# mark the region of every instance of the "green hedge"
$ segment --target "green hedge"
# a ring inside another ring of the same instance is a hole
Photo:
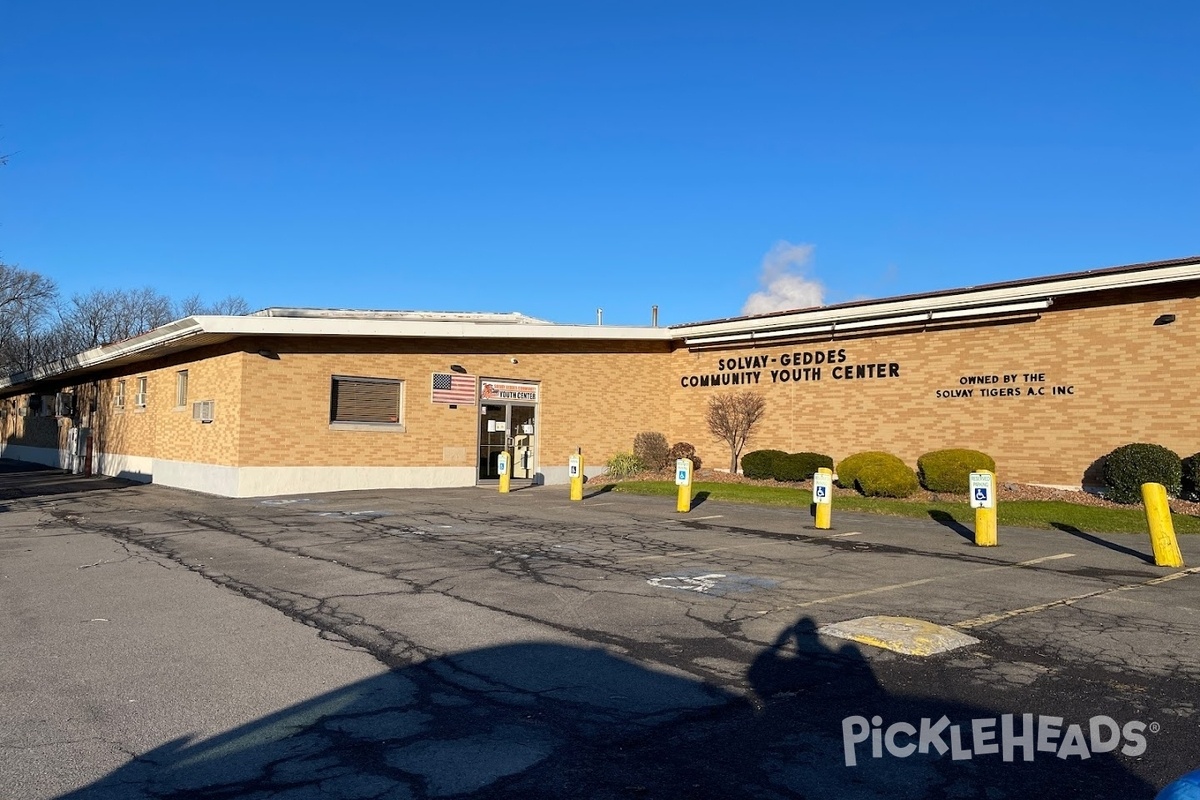
[[[1182,460],[1181,464],[1182,470],[1182,478],[1181,497],[1194,501],[1200,500],[1200,452]]]
[[[1134,443],[1118,447],[1106,456],[1103,467],[1103,477],[1106,488],[1105,497],[1116,502],[1132,504],[1141,502],[1141,484],[1151,482],[1162,484],[1170,496],[1176,497],[1180,494],[1182,482],[1182,463],[1180,457],[1172,451],[1159,445],[1144,443]]]
[[[866,496],[901,498],[908,497],[918,490],[919,484],[915,472],[897,458],[896,462],[881,460],[876,460],[866,464],[858,471],[855,482],[859,491]]]
[[[906,464],[898,457],[889,453],[881,451],[866,451],[851,455],[839,462],[836,469],[839,485],[845,488],[856,488],[856,480],[862,469],[869,464],[882,463],[907,468]]]
[[[824,467],[832,470],[833,460],[830,456],[811,452],[800,452],[778,457],[774,460],[774,471],[772,476],[775,480],[783,482],[797,482],[809,480],[818,469]]]
[[[782,482],[799,482],[807,480],[821,467],[833,469],[833,459],[828,455],[810,452],[805,452],[789,454],[779,450],[760,450],[746,454],[741,461],[742,472],[746,477],[758,479],[770,478]]]
[[[918,460],[918,468],[917,472],[920,484],[930,491],[965,494],[969,488],[969,476],[971,472],[982,470],[995,471],[996,466],[993,458],[979,451],[967,449],[945,449],[924,454]]]
[[[746,478],[761,479],[772,478],[774,474],[774,463],[776,459],[787,455],[783,450],[763,450],[753,451],[744,455],[741,460],[742,473]]]

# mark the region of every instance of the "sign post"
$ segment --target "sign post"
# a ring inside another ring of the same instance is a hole
[[[815,508],[815,528],[822,530],[828,530],[831,526],[832,496],[832,486],[833,474],[831,469],[822,467],[813,476],[813,497]]]
[[[678,489],[677,502],[677,512],[686,513],[690,511],[691,505],[691,492],[693,469],[692,459],[682,458],[676,460],[675,472]]]
[[[509,451],[504,451],[499,454],[497,464],[499,475],[499,493],[509,493],[509,489],[511,468],[511,461]]]
[[[998,545],[997,536],[996,477],[993,472],[985,470],[970,473],[969,480],[970,506],[976,509],[976,519],[975,542],[976,546],[994,546]]]
[[[570,501],[582,501],[583,495],[584,462],[581,452],[581,448],[579,448],[576,454],[570,456],[568,470],[570,486]]]

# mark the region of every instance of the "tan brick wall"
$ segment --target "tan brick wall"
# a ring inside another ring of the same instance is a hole
[[[92,429],[94,450],[99,453],[158,458],[223,465],[237,465],[238,437],[241,427],[241,370],[247,354],[227,347],[198,350],[188,354],[190,361],[179,357],[154,361],[112,372],[87,382],[67,385],[77,395],[78,420],[49,417],[20,417],[15,411],[26,394],[4,400],[11,408],[4,421],[4,436],[7,443],[47,448],[66,447],[67,431],[74,424]],[[192,419],[192,401],[216,399],[215,421],[206,425]],[[188,370],[188,396],[186,406],[176,408],[176,377],[179,370]],[[143,409],[136,405],[138,377],[147,378],[147,403]],[[125,380],[125,407],[116,406],[117,384]]]
[[[666,344],[546,343],[507,341],[452,342],[428,340],[304,340],[264,339],[245,344],[249,352],[243,388],[243,465],[475,466],[479,407],[461,405],[455,409],[431,402],[433,372],[448,372],[451,364],[459,364],[476,377],[540,382],[538,453],[542,463],[564,465],[580,444],[589,463],[600,463],[616,452],[631,449],[634,435],[641,430],[662,430],[669,415],[669,355]],[[331,376],[335,375],[403,379],[405,383],[404,432],[336,429],[329,424]],[[278,359],[256,355],[260,348],[278,355]]]
[[[865,449],[888,449],[913,464],[921,453],[945,447],[978,447],[996,457],[1001,480],[1078,485],[1093,462],[1119,445],[1135,441],[1159,442],[1186,457],[1200,450],[1196,375],[1200,362],[1200,302],[1188,286],[1129,294],[1091,295],[1087,303],[1063,297],[1038,319],[752,347],[693,352],[654,343],[268,338],[240,340],[106,373],[79,386],[81,410],[90,407],[90,392],[99,392],[93,424],[100,452],[234,466],[476,466],[479,406],[449,407],[431,402],[431,376],[459,363],[474,377],[539,382],[538,455],[542,466],[563,465],[579,445],[593,466],[631,447],[638,431],[662,431],[670,441],[691,441],[708,466],[728,466],[728,448],[709,435],[702,421],[707,397],[722,389],[680,386],[689,375],[759,372],[756,388],[768,399],[767,416],[747,449],[816,450],[839,459]],[[331,376],[397,377],[405,382],[404,431],[342,430],[329,425]],[[44,417],[18,417],[11,397],[2,428],[9,443],[48,447],[64,444],[67,421]],[[822,364],[820,380],[772,382],[786,355],[831,351],[835,362]],[[884,378],[836,379],[833,368],[884,364]],[[216,422],[205,425],[191,420],[191,401],[214,399]],[[189,371],[189,405],[179,411],[174,408],[176,371]],[[145,411],[133,410],[137,376],[148,376],[149,403]],[[757,357],[767,360],[760,366],[718,370],[718,359]],[[117,379],[126,379],[126,409],[118,413],[111,402]],[[963,383],[964,378],[995,375],[999,383]],[[1175,313],[1174,325],[1154,326],[1156,316]],[[1019,396],[979,396],[993,390],[1020,390]],[[938,397],[937,392],[970,391],[970,397]],[[1055,394],[1055,387],[1070,387],[1071,394]]]
[[[838,460],[861,450],[880,449],[895,453],[914,466],[921,453],[949,446],[981,449],[997,459],[999,479],[1079,486],[1092,463],[1115,447],[1135,441],[1159,442],[1186,457],[1200,450],[1196,375],[1200,362],[1200,302],[1193,298],[1173,299],[1149,293],[1091,297],[1107,305],[1079,308],[1066,297],[1035,321],[808,342],[774,347],[732,347],[725,350],[689,353],[685,348],[673,353],[671,439],[690,439],[710,465],[728,467],[728,446],[714,440],[702,422],[708,396],[745,387],[682,388],[682,376],[717,372],[718,358],[764,355],[773,360],[763,369],[758,387],[768,401],[767,416],[746,450],[769,448],[824,452]],[[772,384],[770,372],[785,353],[845,350],[845,365],[898,364],[899,377],[838,380],[827,363],[819,380]],[[962,384],[963,378],[999,375],[1000,384]],[[971,397],[938,398],[938,390],[972,390]],[[1019,390],[1019,396],[980,397],[981,390]],[[1173,325],[1153,326],[1154,319],[1167,312],[1178,315]],[[1054,395],[1054,387],[1073,387],[1070,395]],[[1026,380],[1025,375],[1044,374],[1044,381]]]

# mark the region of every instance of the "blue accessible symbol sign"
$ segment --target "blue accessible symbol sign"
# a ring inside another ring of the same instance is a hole
[[[982,471],[969,474],[970,503],[972,508],[995,508],[995,494],[994,477],[991,472]]]
[[[819,485],[815,487],[815,495],[816,499],[821,500],[826,497],[826,487]]]
[[[677,476],[677,482],[686,482],[688,475],[686,469],[679,469]]]

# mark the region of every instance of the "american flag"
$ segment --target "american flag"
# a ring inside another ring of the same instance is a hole
[[[476,376],[465,375],[433,373],[432,403],[441,403],[474,405],[476,401]]]

